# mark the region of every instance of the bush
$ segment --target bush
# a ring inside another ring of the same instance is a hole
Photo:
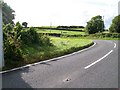
[[[7,67],[15,67],[19,66],[19,63],[24,61],[21,51],[19,48],[15,48],[17,47],[13,44],[9,44],[4,48],[4,52],[5,64]]]
[[[27,45],[34,44],[39,44],[39,35],[35,30],[33,27],[29,27],[31,28],[28,28],[28,30],[24,30],[21,34],[21,39],[22,43]]]
[[[48,36],[46,35],[42,35],[41,33],[40,37],[39,41],[40,39],[40,44],[46,46],[52,46],[53,45],[50,40]]]
[[[23,61],[23,59],[22,54],[20,49],[21,45],[21,40],[19,39],[21,28],[20,24],[19,23],[15,23],[17,24],[13,27],[13,25],[9,24],[8,24],[4,26],[3,25],[3,30],[4,44],[4,51],[5,65],[8,67],[15,67],[19,64],[17,63]]]
[[[41,46],[44,45],[51,45],[50,40],[47,36],[48,35],[38,34],[35,29],[36,28],[30,27],[32,28],[28,28],[28,30],[24,30],[21,34],[21,40],[23,44],[27,45],[36,44],[40,44]]]
[[[9,24],[5,25],[3,25],[3,29],[4,45],[4,52],[5,64],[5,68],[9,68],[8,69],[17,67],[25,64],[26,63],[23,57],[23,53],[21,52],[24,52],[22,48],[23,48],[25,44],[25,46],[30,45],[33,47],[33,44],[39,45],[43,46],[44,45],[48,46],[53,44],[50,43],[50,39],[47,36],[42,34],[38,34],[35,29],[36,28],[31,27],[29,28],[25,28],[23,29],[21,24],[18,22],[17,21],[16,25]]]

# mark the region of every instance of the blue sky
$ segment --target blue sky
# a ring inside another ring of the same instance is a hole
[[[87,20],[88,22],[91,18],[92,17],[98,15],[104,16],[104,19],[106,27],[109,27],[114,16],[118,15],[118,4],[119,0],[3,0],[6,2],[12,7],[15,11],[16,16],[14,21],[17,22],[17,21],[24,22],[24,21],[28,22],[28,25],[31,26],[46,26],[50,25],[51,22],[53,26],[59,25],[84,25],[85,27]]]

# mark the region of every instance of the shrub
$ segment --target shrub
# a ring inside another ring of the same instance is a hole
[[[41,46],[44,45],[53,45],[50,43],[50,39],[46,36],[48,35],[38,34],[35,29],[36,28],[31,27],[29,28],[28,29],[23,31],[21,34],[21,40],[23,44],[27,45],[36,44],[40,44]]]
[[[7,46],[5,46],[4,51],[5,65],[8,67],[14,67],[19,66],[19,64],[21,61],[22,63],[24,59],[23,59],[21,51],[19,48],[16,48],[15,44],[7,44]]]
[[[5,68],[14,68],[25,64],[26,62],[23,57],[23,52],[24,52],[22,48],[23,48],[25,44],[25,46],[30,45],[33,47],[33,44],[40,45],[42,46],[45,45],[47,46],[52,45],[50,41],[49,37],[46,37],[48,36],[42,34],[38,34],[35,29],[36,28],[31,27],[29,28],[25,28],[23,29],[21,24],[18,22],[17,21],[16,25],[9,24],[5,25],[3,25],[3,29],[4,45],[4,52],[5,64]]]
[[[3,31],[4,43],[4,52],[5,64],[8,68],[10,66],[11,67],[15,67],[19,64],[17,63],[24,60],[23,59],[22,54],[20,49],[21,45],[21,40],[19,39],[20,35],[21,27],[19,23],[20,22],[16,23],[16,24],[13,28],[13,25],[9,24],[8,24],[3,27]]]
[[[40,39],[40,44],[43,45],[48,46],[52,46],[53,45],[50,40],[48,36],[46,35],[42,35],[41,33],[40,37],[39,41]]]
[[[29,27],[31,28],[28,28],[28,30],[24,30],[21,34],[21,39],[22,43],[27,45],[34,44],[39,44],[39,35],[35,30],[33,27]]]

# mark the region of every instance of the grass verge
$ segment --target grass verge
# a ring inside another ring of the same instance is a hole
[[[87,39],[73,38],[61,38],[51,37],[51,42],[55,45],[53,46],[41,46],[43,47],[36,45],[29,47],[25,47],[23,48],[25,61],[27,64],[30,63],[32,63],[40,61],[49,59],[60,56],[74,52],[85,48],[88,47],[93,44],[92,40]]]
[[[38,45],[24,46],[22,49],[24,60],[24,65],[23,62],[21,62],[20,66],[22,66],[28,64],[29,64],[45,60],[57,57],[64,55],[69,54],[74,52],[88,47],[92,45],[93,45],[93,41],[89,39],[73,38],[63,38],[49,37],[51,38],[51,42],[55,45],[51,46],[42,46]],[[4,67],[3,70],[6,70],[11,69],[16,67],[12,67],[10,68]]]

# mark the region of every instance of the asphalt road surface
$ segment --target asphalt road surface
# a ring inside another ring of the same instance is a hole
[[[96,40],[93,42],[96,42],[96,45],[89,49],[80,53],[67,57],[57,60],[39,64],[40,65],[30,66],[30,67],[15,71],[3,74],[3,88],[118,88],[118,41],[97,40]]]

